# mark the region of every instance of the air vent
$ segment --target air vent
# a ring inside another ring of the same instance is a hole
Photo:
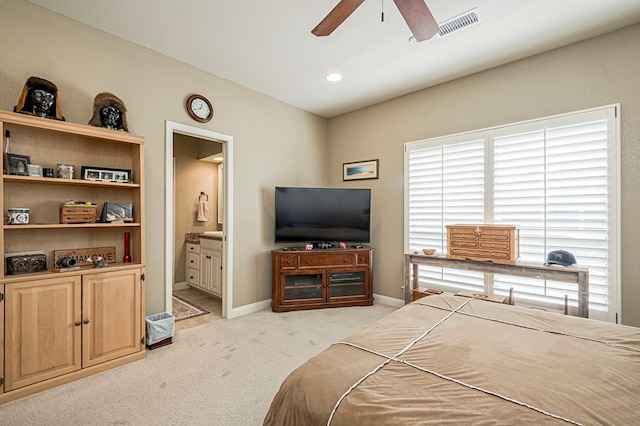
[[[440,38],[473,25],[479,22],[479,16],[477,12],[477,7],[471,10],[449,20],[439,24],[439,31],[437,35]]]

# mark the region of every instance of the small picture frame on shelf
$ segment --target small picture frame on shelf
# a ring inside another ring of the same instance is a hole
[[[132,205],[123,203],[113,203],[105,202],[103,208],[101,215],[100,222],[105,223],[120,223],[133,222],[132,209]]]
[[[131,170],[123,169],[113,169],[91,166],[82,166],[81,173],[81,179],[88,180],[108,182],[129,183],[131,179]]]
[[[40,165],[30,164],[28,165],[29,175],[29,176],[38,177],[42,177],[42,169]]]
[[[30,157],[22,155],[10,153],[6,153],[7,165],[8,173],[12,175],[16,175],[29,176],[29,171]]]

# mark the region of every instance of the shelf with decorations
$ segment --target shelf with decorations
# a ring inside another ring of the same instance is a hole
[[[53,271],[56,266],[55,252],[61,250],[82,250],[100,247],[114,247],[116,261],[109,267],[120,268],[125,252],[125,233],[130,235],[130,255],[134,264],[144,265],[144,208],[143,137],[120,131],[16,113],[0,111],[0,135],[10,134],[9,140],[3,139],[4,173],[0,176],[4,222],[0,236],[3,259],[15,253],[44,253],[46,257],[46,271]],[[93,217],[84,221],[63,220],[62,206],[70,202],[82,207],[90,206]],[[106,203],[126,207],[131,216],[125,221],[115,222],[101,221],[101,213]],[[8,223],[10,209],[25,209],[28,213],[26,222]],[[8,274],[6,262],[0,277],[13,279],[13,272]],[[29,167],[15,168],[15,160],[27,162]],[[44,177],[44,169],[53,169],[53,176]]]
[[[125,223],[87,223],[69,224],[47,223],[32,223],[21,225],[3,225],[3,230],[16,230],[39,229],[62,229],[85,228],[120,228],[141,227],[140,223],[127,222]]]
[[[126,182],[128,183],[116,182],[83,180],[77,179],[68,179],[52,178],[36,176],[27,176],[11,175],[5,174],[2,179],[6,182],[19,182],[32,184],[55,185],[84,186],[114,188],[139,188],[141,184]]]

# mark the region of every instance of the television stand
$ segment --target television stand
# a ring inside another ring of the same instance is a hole
[[[273,293],[272,300],[272,311],[277,312],[336,307],[359,306],[369,306],[373,304],[373,247],[358,249],[324,250],[297,250],[293,251],[281,249],[272,250]]]

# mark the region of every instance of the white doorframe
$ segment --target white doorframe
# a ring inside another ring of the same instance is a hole
[[[231,272],[233,267],[233,239],[232,235],[233,229],[233,189],[232,175],[233,165],[233,136],[226,135],[169,121],[166,121],[165,178],[165,260],[165,309],[167,313],[172,313],[172,294],[174,270],[174,181],[173,158],[173,137],[175,133],[221,143],[223,147],[224,163],[224,182],[225,186],[224,197],[223,228],[223,248],[222,252],[223,260],[222,283],[222,317],[227,318],[231,313],[233,306],[233,281]]]

